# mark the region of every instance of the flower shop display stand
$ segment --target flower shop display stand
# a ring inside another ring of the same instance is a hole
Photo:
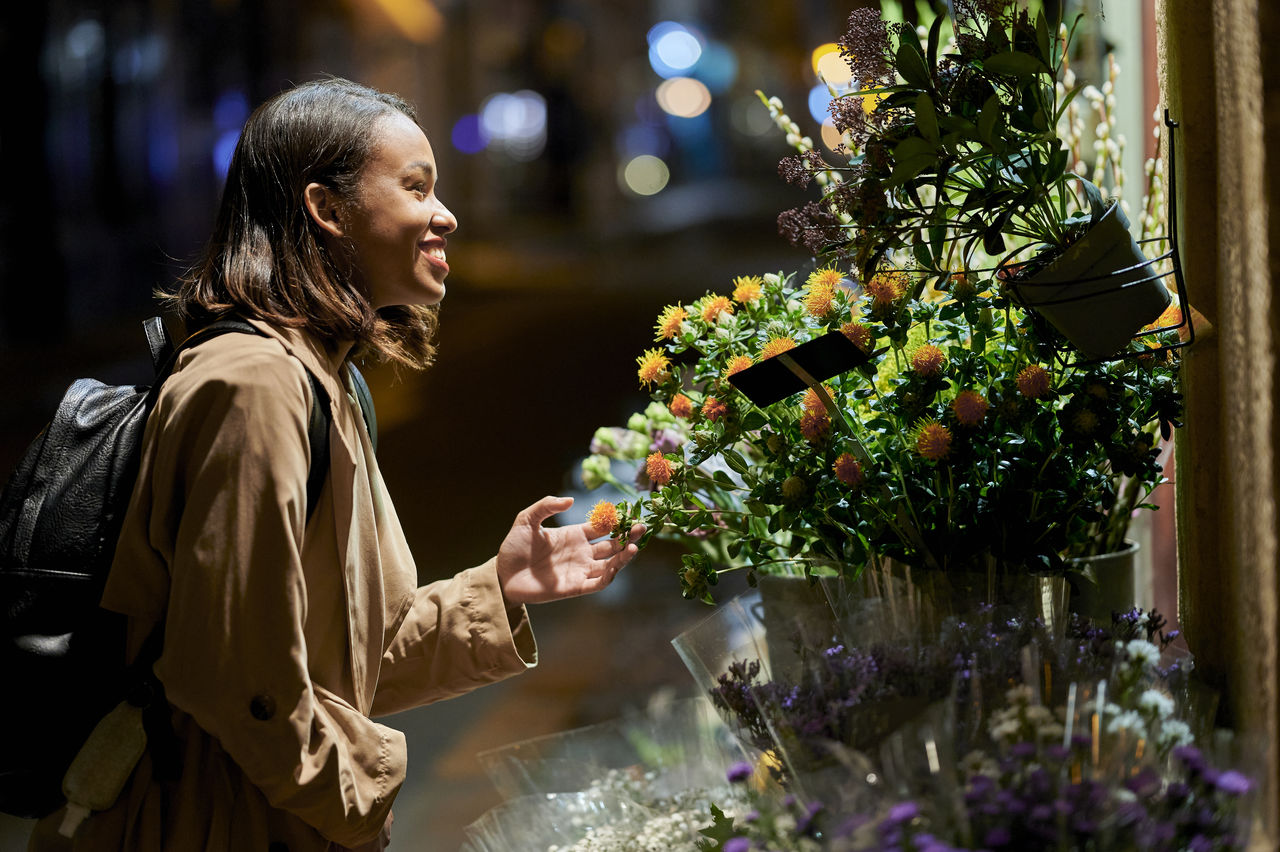
[[[1129,611],[1135,604],[1136,592],[1135,572],[1137,555],[1140,547],[1137,541],[1127,540],[1124,548],[1118,551],[1071,559],[1072,571],[1067,575],[1070,586],[1070,610],[1105,624],[1110,618],[1112,613]]]

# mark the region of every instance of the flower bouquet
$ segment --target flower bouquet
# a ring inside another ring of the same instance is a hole
[[[854,575],[870,562],[938,573],[972,602],[991,599],[1004,578],[1065,571],[1073,558],[1120,548],[1132,513],[1161,481],[1158,437],[1169,435],[1180,413],[1176,361],[1168,350],[1178,335],[1166,321],[1158,320],[1148,338],[1128,344],[1128,358],[1103,362],[1060,359],[1063,337],[1036,311],[1014,296],[986,252],[995,249],[1002,230],[969,222],[996,202],[964,210],[968,220],[957,222],[956,193],[943,180],[967,174],[964,167],[911,171],[917,183],[931,173],[931,188],[908,183],[899,165],[906,153],[876,153],[874,129],[901,128],[908,83],[886,84],[891,69],[901,77],[919,60],[936,76],[958,75],[953,86],[964,88],[974,32],[969,18],[954,24],[959,53],[938,56],[942,17],[930,29],[923,49],[902,33],[853,13],[844,45],[865,61],[867,33],[898,32],[893,62],[873,69],[850,61],[856,74],[877,85],[836,101],[847,140],[854,145],[850,167],[834,167],[821,159],[775,99],[770,110],[800,152],[783,163],[783,174],[823,186],[823,199],[779,218],[783,229],[815,252],[832,250],[803,271],[740,275],[724,290],[662,309],[655,326],[655,346],[638,357],[637,377],[653,396],[625,427],[599,429],[582,473],[587,486],[610,483],[633,496],[611,511],[618,530],[643,521],[650,533],[688,546],[679,572],[684,596],[712,602],[711,588],[723,571],[744,567],[753,583],[761,575]],[[1044,143],[1065,144],[1052,160],[1075,163],[1083,171],[1081,124],[1068,98],[1056,95],[1051,117],[1066,127],[1060,134],[1041,130]],[[768,367],[792,376],[794,392],[757,403],[745,390]],[[815,378],[800,355],[821,347],[844,360],[839,370]],[[1113,176],[1117,195],[1123,184],[1114,139],[1100,148],[1094,175]],[[1140,220],[1145,229],[1164,215],[1154,163]],[[1021,219],[1074,207],[1068,193],[1017,206]],[[1005,3],[958,4],[969,15],[1012,14]],[[1109,94],[1084,95],[1099,106],[1098,133],[1108,139]],[[889,194],[876,157],[888,156],[895,184],[915,188]],[[638,466],[635,482],[625,482],[614,473],[617,461]],[[962,119],[950,113],[938,113],[939,133]],[[1040,70],[1024,85],[1047,97]],[[990,129],[1028,133],[1001,117]],[[867,98],[883,98],[869,115],[858,112]],[[1002,20],[1010,27],[1026,24],[1021,13]],[[1017,229],[1010,239],[1050,236]],[[985,59],[992,70],[1016,60]]]

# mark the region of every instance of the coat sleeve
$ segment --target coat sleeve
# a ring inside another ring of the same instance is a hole
[[[155,668],[171,703],[188,714],[219,743],[274,807],[289,811],[341,846],[358,846],[377,837],[404,777],[406,749],[403,734],[373,722],[343,699],[311,683],[303,629],[308,603],[300,552],[304,524],[309,453],[306,427],[312,397],[303,366],[263,343],[261,347],[239,347],[196,382],[176,375],[157,446],[151,539],[171,568],[164,651]]]
[[[393,713],[456,696],[509,677],[536,665],[537,652],[526,610],[522,605],[507,606],[498,581],[494,558],[482,565],[417,589],[411,608],[383,658],[372,711],[375,716]]]

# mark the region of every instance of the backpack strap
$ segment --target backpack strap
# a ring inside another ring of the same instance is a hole
[[[360,370],[351,362],[347,362],[346,366],[351,377],[353,386],[365,423],[373,451],[376,455],[378,444],[378,428],[375,408],[369,388]]]

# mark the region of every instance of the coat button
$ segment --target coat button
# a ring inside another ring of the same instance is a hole
[[[250,702],[249,709],[252,716],[256,719],[262,721],[268,721],[274,716],[276,709],[276,705],[275,700],[270,696],[263,693],[252,698]]]

